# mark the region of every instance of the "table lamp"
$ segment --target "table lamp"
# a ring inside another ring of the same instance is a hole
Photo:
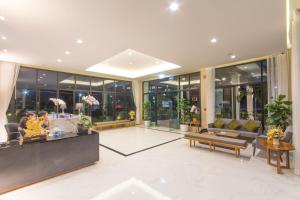
[[[83,103],[76,103],[75,107],[76,111],[77,109],[80,115],[80,110],[84,108]]]

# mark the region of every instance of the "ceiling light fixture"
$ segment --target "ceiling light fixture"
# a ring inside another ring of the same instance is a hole
[[[131,56],[132,54],[131,50],[130,52],[129,50],[128,55]]]
[[[59,63],[62,63],[62,60],[61,59],[57,59],[58,64]]]
[[[224,77],[223,76],[222,81],[226,81],[226,77]]]
[[[0,15],[0,20],[3,21],[5,21],[5,17],[1,16]]]
[[[70,55],[72,53],[69,51],[65,51],[66,56],[67,55]]]
[[[217,42],[217,39],[215,38],[213,38],[209,41],[214,44],[215,43]]]
[[[1,38],[2,40],[6,40],[8,38],[6,36],[2,36]]]
[[[178,10],[179,8],[179,4],[176,2],[172,2],[169,7],[170,10],[174,12]]]
[[[78,38],[76,42],[79,44],[82,44],[83,42],[83,40],[79,39]]]

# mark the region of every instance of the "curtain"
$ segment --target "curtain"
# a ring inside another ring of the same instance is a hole
[[[300,82],[300,10],[299,10],[295,12],[294,23],[292,29],[293,30],[292,37],[292,97],[293,105],[292,103],[293,117],[293,139],[295,147],[295,173],[300,176],[300,131],[299,133],[300,126],[299,122],[300,114],[300,86],[299,88]]]
[[[4,126],[7,122],[6,112],[9,106],[9,105],[14,89],[18,75],[19,69],[19,65],[12,63],[0,61],[0,141],[2,142],[7,140],[7,135]]]
[[[267,75],[268,87],[268,103],[273,102],[273,100],[277,98],[280,94],[286,95],[288,99],[290,96],[289,86],[290,74],[290,62],[289,55],[287,52],[274,56],[270,56],[267,61],[268,65],[267,69],[268,77]]]
[[[132,88],[134,101],[136,108],[136,114],[135,118],[136,120],[136,124],[140,124],[141,123],[142,109],[141,110],[142,104],[142,99],[141,97],[143,93],[142,92],[142,88],[141,84],[142,85],[141,81],[135,80],[133,80],[132,83]]]

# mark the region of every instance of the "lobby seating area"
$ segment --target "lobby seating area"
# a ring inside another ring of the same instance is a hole
[[[0,0],[0,200],[115,200],[119,199],[146,200],[185,200],[189,199],[226,200],[300,200],[300,122],[300,89],[300,0],[242,0],[228,1],[206,0],[135,0],[130,1],[112,0],[95,1],[41,0]]]

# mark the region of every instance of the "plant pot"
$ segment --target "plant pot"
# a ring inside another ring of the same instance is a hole
[[[189,126],[185,124],[180,124],[180,131],[187,132],[188,132],[188,130]]]
[[[279,139],[273,139],[273,145],[275,146],[279,146],[280,144],[280,143]]]
[[[147,121],[149,120],[145,121],[144,122],[145,127],[148,127],[146,128],[150,127],[151,123],[151,121]]]
[[[81,135],[87,135],[89,133],[89,129],[82,126],[83,125],[78,125],[77,130],[78,128],[78,133],[76,134]]]

